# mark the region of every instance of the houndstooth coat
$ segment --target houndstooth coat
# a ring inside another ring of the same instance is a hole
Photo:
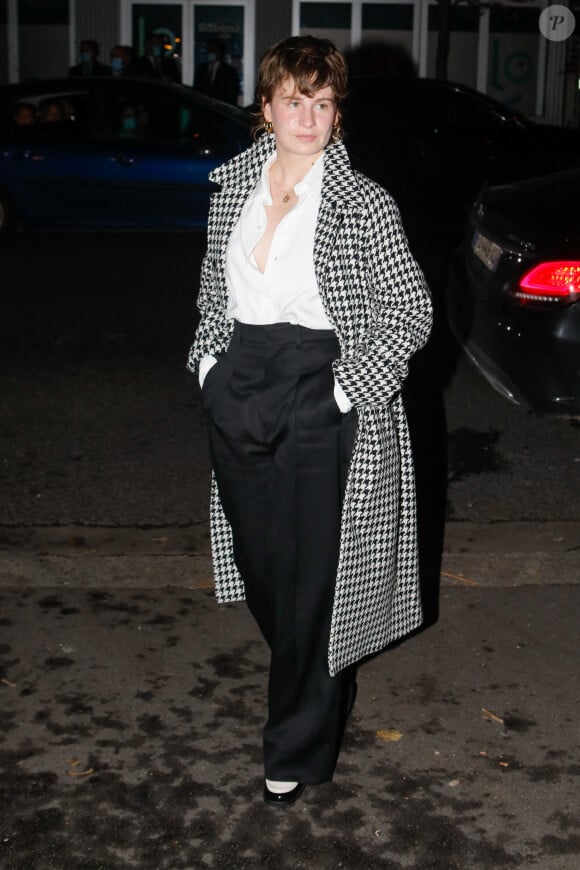
[[[421,271],[410,254],[395,202],[380,186],[351,168],[344,145],[335,143],[326,149],[321,199],[314,244],[315,270],[323,305],[340,341],[341,357],[333,363],[336,378],[358,412],[358,432],[348,476],[342,514],[341,543],[328,654],[331,675],[417,628],[422,618],[419,594],[414,479],[410,440],[400,392],[411,355],[427,341],[432,321],[431,299]],[[209,174],[222,188],[211,196],[207,250],[202,266],[198,305],[202,317],[188,358],[188,369],[196,371],[201,357],[227,350],[234,324],[226,315],[225,252],[228,239],[275,143],[272,135],[265,135],[256,144]],[[214,478],[211,499],[211,533],[217,601],[224,602],[244,599],[244,586],[233,559],[231,530],[224,516]]]

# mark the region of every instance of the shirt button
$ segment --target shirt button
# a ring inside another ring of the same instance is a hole
[[[262,226],[261,225],[257,225],[256,229],[259,230],[261,230]]]

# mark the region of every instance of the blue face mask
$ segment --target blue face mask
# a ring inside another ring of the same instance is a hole
[[[152,48],[152,55],[157,58],[161,57],[163,53],[163,49],[161,45],[157,44],[154,44]]]
[[[137,118],[133,116],[128,116],[123,119],[122,127],[123,131],[135,131],[137,128]]]
[[[81,52],[80,56],[82,64],[83,63],[89,63],[93,60],[93,56],[91,52],[88,52],[84,51],[86,52]]]
[[[207,57],[208,62],[211,63],[215,62],[217,60],[217,56],[215,52],[208,52]]]
[[[113,57],[111,60],[111,67],[114,72],[119,72],[123,70],[124,66],[123,59],[120,57]]]

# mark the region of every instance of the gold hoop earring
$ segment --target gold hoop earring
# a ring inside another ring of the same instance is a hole
[[[343,137],[343,132],[339,123],[333,126],[331,138],[332,145],[341,141]]]
[[[266,121],[265,119],[264,124],[264,128],[266,133],[268,134],[272,134],[273,132],[273,125],[271,121]]]

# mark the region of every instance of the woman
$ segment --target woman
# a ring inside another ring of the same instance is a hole
[[[431,323],[431,302],[422,273],[409,252],[396,205],[383,189],[351,168],[340,135],[341,103],[346,94],[347,70],[343,56],[329,41],[308,36],[289,38],[270,48],[261,62],[257,86],[265,132],[253,146],[209,175],[221,188],[212,198],[198,304],[201,318],[187,367],[199,373],[214,472],[211,523],[217,601],[246,600],[271,651],[267,722],[264,730],[265,802],[277,805],[293,803],[307,785],[331,780],[346,720],[355,698],[354,668],[360,659],[416,628],[422,620],[418,589],[413,470],[401,390],[410,356],[427,340]]]

